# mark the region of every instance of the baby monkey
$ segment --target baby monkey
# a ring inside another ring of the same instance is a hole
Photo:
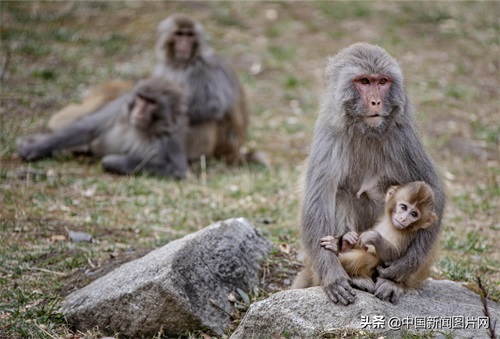
[[[338,254],[339,260],[342,266],[351,279],[351,285],[360,289],[373,293],[376,287],[374,280],[377,275],[377,266],[387,266],[405,254],[408,247],[415,237],[417,230],[426,228],[432,225],[437,219],[434,209],[435,204],[433,191],[429,185],[421,181],[416,181],[403,185],[390,187],[386,194],[385,200],[386,204],[384,214],[371,230],[367,230],[359,235],[355,231],[351,231],[338,238],[328,236],[321,238],[321,245],[326,249]],[[430,255],[428,260],[401,282],[405,288],[419,288],[424,280],[429,276],[434,255]],[[436,248],[431,251],[436,252]]]

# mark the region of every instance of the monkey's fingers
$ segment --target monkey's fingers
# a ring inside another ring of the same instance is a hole
[[[329,286],[323,286],[323,289],[326,294],[330,300],[331,300],[335,303],[339,302],[338,301],[337,293],[333,293],[333,292]]]
[[[348,279],[342,279],[338,281],[327,285],[324,289],[331,300],[335,302],[340,301],[344,305],[348,305],[355,302],[355,298],[354,297],[356,294],[352,288]]]
[[[324,248],[333,252],[336,254],[338,254],[338,246],[335,244],[327,243],[329,244],[322,245]]]
[[[323,242],[327,241],[330,242],[337,241],[337,239],[335,237],[331,236],[326,236],[320,239]]]
[[[335,239],[330,239],[322,238],[320,244],[323,245],[332,244],[336,244],[339,242]]]
[[[343,241],[346,241],[350,243],[350,244],[354,244],[358,242],[359,237],[357,233],[355,232],[347,232],[342,238]]]

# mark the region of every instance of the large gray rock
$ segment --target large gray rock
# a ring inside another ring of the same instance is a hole
[[[269,252],[271,245],[247,220],[241,218],[228,220],[214,224],[153,251],[141,258],[125,264],[83,288],[69,295],[63,303],[62,310],[68,322],[83,331],[97,326],[101,329],[118,332],[123,335],[130,337],[152,336],[162,329],[164,334],[177,336],[198,329],[209,329],[221,336],[226,331],[232,322],[228,314],[234,311],[234,307],[228,300],[228,294],[239,288],[246,291],[258,284],[259,261]]]
[[[331,302],[320,287],[297,290],[289,290],[277,293],[265,300],[253,304],[238,328],[230,339],[247,338],[278,338],[282,336],[289,338],[316,338],[328,333],[340,337],[344,334],[362,331],[384,334],[394,337],[401,337],[401,328],[410,332],[429,332],[433,329],[445,333],[453,333],[453,338],[489,338],[484,320],[483,307],[479,296],[457,283],[449,281],[428,281],[420,291],[409,292],[395,305],[381,300],[366,292],[357,291],[357,301],[349,306],[338,305]],[[497,334],[500,326],[500,305],[491,301],[487,301],[492,318],[497,320]],[[409,327],[400,325],[404,323],[410,323]],[[459,324],[463,316],[464,325]],[[463,328],[469,323],[469,329]],[[383,328],[376,325],[382,324]]]

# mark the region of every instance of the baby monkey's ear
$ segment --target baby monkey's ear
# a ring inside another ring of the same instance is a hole
[[[438,219],[437,215],[433,212],[429,217],[427,221],[426,222],[422,224],[421,228],[423,229],[428,227],[432,225]]]
[[[385,201],[388,202],[390,198],[394,195],[394,193],[398,190],[399,186],[390,186],[388,190],[387,191]]]

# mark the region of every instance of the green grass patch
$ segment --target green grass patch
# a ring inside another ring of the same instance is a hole
[[[340,1],[336,2],[322,1],[317,2],[319,8],[323,13],[329,17],[334,20],[342,20],[348,18],[366,18],[372,16],[374,12],[373,8],[366,3],[361,1],[348,2]]]
[[[478,254],[483,253],[491,249],[494,245],[489,242],[487,237],[477,231],[470,231],[466,233],[464,238],[460,239],[461,236],[454,234],[448,234],[444,242],[444,248],[451,250],[459,250],[471,254]]]

